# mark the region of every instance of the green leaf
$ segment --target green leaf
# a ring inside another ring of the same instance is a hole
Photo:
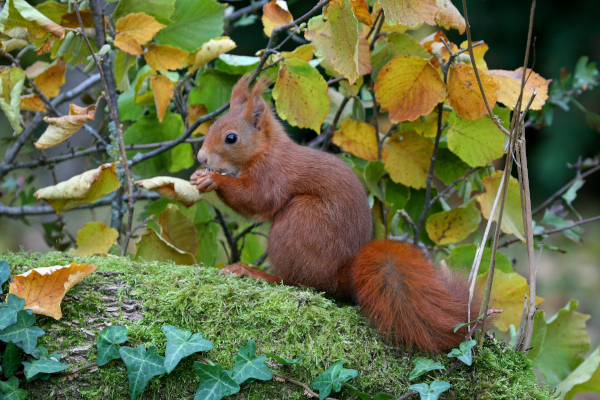
[[[203,364],[198,362],[194,362],[194,368],[201,381],[195,395],[194,400],[221,400],[222,398],[239,392],[240,387],[229,375],[227,371],[223,370],[220,364],[212,365],[214,366]]]
[[[122,326],[110,326],[104,328],[98,336],[96,340],[98,352],[97,357],[97,365],[102,366],[108,363],[109,361],[120,358],[119,348],[118,344],[124,343],[127,339],[128,330]]]
[[[545,320],[544,315],[545,315],[543,310],[537,310],[534,316],[534,325],[531,342],[530,344],[531,348],[527,353],[527,357],[533,360],[538,356],[543,346],[543,345],[547,331],[547,323]]]
[[[11,270],[9,264],[5,261],[0,261],[0,286],[3,285],[9,278],[10,276]],[[0,294],[2,294],[1,286],[0,289]]]
[[[477,229],[481,221],[481,212],[475,207],[475,201],[471,201],[463,206],[431,215],[427,220],[426,229],[430,237],[436,244],[441,245],[460,242]]]
[[[327,94],[328,86],[322,75],[307,62],[299,59],[286,59],[281,64],[277,81],[272,92],[277,108],[277,113],[281,118],[287,120],[291,125],[312,129],[319,133],[321,125],[328,113],[330,100]]]
[[[411,385],[408,389],[413,390],[419,392],[421,400],[437,400],[440,394],[449,389],[451,386],[448,382],[435,380],[430,385],[423,383]]]
[[[378,160],[376,161],[370,161],[367,165],[364,170],[364,179],[368,189],[376,197],[382,201],[384,200],[383,195],[378,185],[381,178],[385,173],[385,166],[382,160]]]
[[[201,45],[209,40],[220,36],[223,31],[223,11],[227,5],[218,3],[214,0],[177,0],[175,4],[175,11],[170,18],[175,22],[160,30],[154,38],[159,45],[169,45],[180,48],[188,52],[191,52],[201,47]]]
[[[504,152],[504,135],[487,115],[479,119],[473,120],[458,117],[453,111],[448,120],[449,125],[447,133],[448,144],[448,148],[462,159],[467,164],[472,167],[484,166],[488,163],[503,156]]]
[[[579,364],[583,362],[590,347],[590,339],[586,329],[586,322],[591,316],[574,311],[578,308],[578,302],[574,299],[547,322],[546,333],[544,340],[538,355],[533,362],[546,378],[550,386],[557,385],[571,374]]]
[[[214,69],[206,69],[197,75],[196,79],[197,85],[189,94],[189,104],[203,104],[207,109],[208,113],[214,112],[224,104],[230,100],[233,87],[239,79],[241,75],[233,75],[227,72]]]
[[[243,243],[243,247],[241,253],[241,260],[246,263],[251,264],[255,262],[264,252],[264,250],[258,239],[258,235],[250,233],[245,235],[241,242]],[[246,223],[243,227],[247,227]]]
[[[436,157],[434,169],[435,174],[447,185],[448,185],[460,178],[464,175],[469,167],[466,163],[462,161],[459,157],[449,150],[444,148],[439,148]]]
[[[242,56],[229,54],[221,54],[215,62],[215,68],[222,71],[232,74],[237,75],[242,75],[246,73],[254,70],[260,61],[259,57]]]
[[[19,119],[20,108],[19,107],[21,94],[26,75],[22,69],[15,67],[0,67],[0,109],[2,109],[12,128],[17,133],[21,133],[23,129],[20,124]],[[7,9],[8,5],[4,8]]]
[[[124,136],[125,144],[142,144],[160,142],[172,140],[182,136],[184,129],[184,124],[180,115],[167,112],[162,122],[159,123],[155,111],[141,117],[124,132]],[[194,163],[194,159],[191,144],[187,143],[183,143],[170,150],[152,158],[139,163],[135,167],[139,174],[145,177],[151,177],[158,176],[165,170],[172,173],[191,167]],[[127,151],[128,160],[135,159],[135,153],[144,153],[150,150]]]
[[[9,341],[2,357],[2,368],[4,372],[4,377],[10,377],[21,365],[21,355],[19,350],[12,341]]]
[[[121,347],[119,352],[127,367],[130,396],[131,400],[136,399],[144,389],[151,378],[165,373],[164,362],[165,358],[158,355],[156,346],[152,346],[146,351],[145,347],[141,345],[136,348],[126,347]]]
[[[600,115],[596,114],[592,112],[586,111],[585,113],[585,117],[586,121],[590,127],[598,132],[600,132]]]
[[[255,340],[253,339],[248,342],[246,346],[241,347],[234,359],[235,363],[233,370],[231,372],[231,377],[236,383],[240,384],[251,378],[262,380],[270,380],[273,376],[271,370],[264,364],[267,359],[265,356],[254,357],[256,351]]]
[[[435,370],[441,370],[446,368],[443,365],[430,359],[416,358],[418,359],[413,360],[413,364],[415,364],[414,368],[411,372],[409,376],[409,380],[412,380],[430,371]]]
[[[173,261],[178,264],[187,265],[191,265],[196,264],[196,259],[193,255],[182,250],[178,249],[169,243],[160,236],[150,227],[146,227],[146,233],[142,235],[140,239],[136,244],[136,253],[133,260],[143,259],[148,262],[155,261],[165,262],[166,261]]]
[[[457,358],[470,367],[472,364],[472,353],[471,349],[476,345],[476,340],[472,340],[460,343],[459,348],[455,348],[451,350],[447,357],[455,357]]]
[[[198,242],[198,249],[196,258],[198,263],[210,266],[214,265],[219,250],[218,245],[217,238],[219,230],[219,226],[213,222],[206,222],[195,222],[195,226],[198,232],[197,240]]]
[[[332,390],[338,393],[341,389],[341,383],[346,382],[355,377],[358,376],[358,371],[351,369],[346,369],[342,367],[347,361],[341,360],[336,362],[325,371],[312,381],[311,385],[313,389],[317,390],[319,393],[319,399],[323,400],[328,397]]]
[[[165,360],[164,364],[166,372],[169,373],[174,369],[181,359],[197,352],[210,350],[213,348],[213,344],[209,341],[204,339],[201,333],[192,334],[191,332],[182,330],[174,326],[168,325],[162,327],[163,332],[167,338],[167,342],[165,356]]]
[[[120,94],[117,101],[118,105],[119,115],[122,121],[137,121],[144,113],[144,106],[135,102],[135,90],[130,90]]]
[[[130,85],[129,76],[128,72],[130,68],[136,64],[136,56],[132,55],[128,53],[118,49],[116,51],[116,55],[114,65],[114,72],[117,83],[117,89],[122,92],[126,92],[130,90]],[[123,119],[122,115],[120,119]]]
[[[575,221],[564,219],[556,214],[554,212],[552,209],[546,209],[542,220],[540,223],[554,226],[554,227],[559,229],[566,226],[570,226]],[[582,229],[576,225],[575,227],[563,230],[562,233],[567,237],[577,243],[581,243],[581,237]]]
[[[129,14],[143,12],[156,18],[157,21],[163,24],[167,25],[171,23],[171,19],[169,19],[175,10],[174,3],[175,5],[175,0],[120,0],[113,14],[113,19],[115,22],[119,19]]]
[[[269,357],[274,359],[279,363],[283,365],[288,365],[299,364],[303,361],[305,357],[309,357],[309,355],[302,355],[301,357],[294,359],[290,360],[270,353],[264,352],[263,353],[263,354]]]
[[[377,393],[373,399],[374,400],[392,400],[396,399],[396,397],[386,393]]]
[[[410,35],[406,33],[388,33],[388,35],[382,40],[377,43],[371,55],[371,63],[373,70],[378,71],[393,58],[400,55],[407,56],[415,56],[427,59],[431,58],[429,52]]]
[[[9,326],[0,332],[0,340],[7,343],[11,341],[23,349],[26,353],[30,354],[37,346],[37,338],[45,333],[42,329],[33,325],[36,319],[35,315],[31,315],[25,310],[17,312],[17,320],[15,324]]]
[[[27,301],[13,294],[9,294],[7,301],[1,306],[0,311],[0,330],[4,329],[8,326],[14,324],[16,321],[16,317],[17,313],[23,309]]]
[[[468,272],[471,270],[477,250],[477,244],[465,244],[467,245],[456,246],[445,260],[448,265],[454,268],[463,269]],[[514,272],[511,261],[506,255],[498,251],[496,254],[496,258],[495,269],[498,269],[506,273],[512,273]],[[485,248],[483,252],[482,258],[478,272],[479,275],[484,274],[489,268],[492,252],[490,248]]]
[[[596,348],[568,377],[557,386],[557,392],[565,395],[564,400],[570,400],[578,393],[591,392],[600,393],[600,348]]]
[[[426,191],[425,189],[417,190],[411,189],[410,193],[410,197],[404,207],[405,210],[415,224],[417,223],[423,210],[425,199]],[[428,246],[434,245],[434,243],[429,236],[426,229],[422,229],[421,231],[419,240]],[[431,215],[443,210],[438,201],[432,205],[427,214],[425,220]],[[402,231],[413,233],[411,227],[402,220]],[[432,188],[431,196],[432,198],[436,196],[437,192]]]
[[[567,203],[570,207],[577,196],[577,191],[584,185],[585,181],[585,180],[581,179],[577,179],[579,180],[576,180],[562,196],[562,197]]]
[[[24,400],[28,393],[26,390],[18,388],[19,384],[19,380],[13,375],[6,381],[0,381],[0,388],[4,396],[4,400]]]
[[[33,377],[38,374],[49,374],[59,372],[69,368],[69,366],[51,358],[41,358],[38,360],[33,360],[30,362],[23,361],[24,370],[25,376],[29,379]]]
[[[341,382],[342,385],[347,387],[349,390],[349,394],[354,397],[350,397],[352,398],[356,397],[362,400],[371,400],[371,396],[366,393],[361,392],[355,387],[351,385],[346,382]],[[395,397],[389,397],[393,399]]]
[[[592,62],[588,64],[588,56],[582,56],[578,61],[575,67],[573,78],[573,88],[578,88],[591,89],[594,87],[589,85],[594,84],[596,76],[600,73],[599,72],[596,67],[596,63]]]

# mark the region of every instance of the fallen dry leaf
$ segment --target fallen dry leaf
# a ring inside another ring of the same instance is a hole
[[[86,263],[74,263],[64,266],[56,266],[41,268],[37,268],[20,275],[12,276],[9,288],[9,292],[18,296],[26,300],[25,308],[32,310],[34,314],[39,314],[48,316],[59,320],[62,316],[60,305],[66,293],[77,283],[96,269],[96,266]]]
[[[44,117],[44,121],[50,124],[49,125],[46,130],[34,145],[39,150],[54,147],[66,140],[81,128],[86,123],[94,119],[95,115],[96,106],[92,105],[88,107],[80,107],[74,104],[70,104],[70,110],[69,115],[55,118]]]
[[[142,188],[155,191],[164,197],[168,198],[186,206],[186,207],[190,207],[198,201],[202,200],[202,196],[199,192],[197,188],[188,181],[178,178],[163,176],[156,177],[135,182]]]

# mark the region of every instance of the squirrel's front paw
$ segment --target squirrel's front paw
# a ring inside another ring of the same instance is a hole
[[[206,193],[211,191],[217,188],[216,178],[220,174],[210,171],[202,170],[198,170],[191,176],[190,181],[191,184],[196,186],[200,193]]]

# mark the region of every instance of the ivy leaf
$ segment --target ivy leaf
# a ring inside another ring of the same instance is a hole
[[[371,396],[369,394],[361,392],[355,387],[351,385],[346,382],[341,382],[342,385],[347,387],[352,398],[355,396],[360,399],[363,400],[371,400]],[[389,398],[394,399],[394,396]]]
[[[417,134],[413,131],[405,131],[391,136],[385,143],[382,152],[382,156],[385,163],[385,167],[390,176],[393,181],[416,189],[425,188],[427,176],[430,164],[430,160],[433,150],[433,142],[430,138],[425,138]]]
[[[43,346],[40,345],[32,352],[30,357],[28,357],[28,362],[31,363],[37,360],[49,360],[59,362],[61,358],[61,354],[55,353],[49,354],[47,349]],[[50,373],[44,372],[40,372],[29,375],[26,379],[27,383],[37,379],[44,380],[48,380],[50,377]]]
[[[18,388],[19,384],[19,380],[13,375],[6,381],[0,381],[0,388],[4,396],[4,400],[25,400],[28,393],[26,390]]]
[[[341,383],[346,382],[355,377],[358,376],[358,371],[351,369],[346,369],[342,367],[347,361],[341,360],[336,362],[314,380],[311,384],[312,388],[319,392],[319,399],[323,400],[328,397],[332,390],[338,393],[341,389]]]
[[[0,109],[2,109],[12,128],[17,133],[21,133],[23,129],[20,124],[19,119],[20,107],[20,96],[26,76],[25,71],[16,67],[0,67],[0,82],[1,86],[0,97]],[[11,1],[3,10],[3,11],[9,8],[13,3]]]
[[[471,270],[474,261],[478,246],[475,244],[467,244],[465,245],[457,246],[453,248],[449,256],[445,260],[447,264],[453,268],[459,269],[463,269],[468,272]],[[511,261],[506,255],[498,251],[496,254],[495,269],[500,270],[506,273],[514,273]],[[491,249],[486,247],[483,252],[478,274],[479,275],[483,274],[488,271],[491,259]]]
[[[460,343],[459,348],[455,348],[451,350],[447,357],[455,357],[457,358],[470,367],[472,364],[472,353],[471,349],[476,345],[476,340],[469,340],[468,342],[464,342]]]
[[[33,325],[36,319],[35,315],[31,315],[25,310],[17,312],[17,321],[0,332],[0,340],[7,343],[10,341],[20,346],[26,353],[30,354],[37,347],[37,338],[45,333],[42,329]]]
[[[303,361],[305,357],[309,357],[309,355],[302,355],[301,357],[294,359],[290,360],[270,353],[264,352],[263,353],[263,354],[269,357],[274,359],[279,363],[283,365],[290,365],[299,364]]]
[[[77,249],[73,255],[79,256],[94,255],[96,254],[106,255],[112,246],[117,240],[119,234],[116,229],[108,227],[104,222],[98,221],[87,222],[78,232],[76,240],[77,244]]]
[[[327,94],[327,84],[322,75],[308,63],[299,59],[287,59],[282,62],[277,81],[272,92],[277,107],[277,111],[280,117],[286,120],[293,126],[309,128],[319,133],[321,125],[328,113],[330,100]]]
[[[584,360],[590,346],[590,339],[586,329],[586,322],[591,316],[574,311],[578,308],[578,302],[574,299],[547,322],[545,337],[538,355],[533,362],[546,378],[550,385],[556,385],[568,377]]]
[[[438,245],[450,244],[459,242],[464,239],[478,228],[481,220],[481,213],[476,207],[474,201],[470,201],[467,205],[451,209],[450,211],[443,211],[439,213],[433,214],[427,219],[426,228],[430,238]]]
[[[6,261],[2,260],[4,261],[0,261],[0,294],[2,294],[1,286],[9,279],[11,271],[9,264]]]
[[[53,359],[49,357],[47,358],[40,358],[39,360],[35,360],[35,359],[30,362],[23,361],[24,371],[25,375],[29,380],[39,374],[50,374],[62,371],[69,368],[69,366]]]
[[[458,117],[455,113],[451,113],[448,121],[449,125],[447,133],[448,145],[449,149],[471,167],[483,166],[503,156],[504,152],[504,134],[499,130],[491,119],[487,116],[474,120]]]
[[[155,37],[156,42],[160,45],[166,44],[183,49],[188,52],[198,49],[201,45],[209,40],[220,36],[223,30],[223,11],[227,5],[218,3],[214,0],[205,0],[201,1],[193,0],[177,0],[175,4],[175,11],[171,17],[173,23],[162,29]]]
[[[412,121],[420,116],[429,114],[435,106],[446,98],[446,87],[437,70],[425,59],[414,56],[397,56],[385,65],[380,72],[375,87],[378,102],[390,113],[390,119],[394,121]]]
[[[452,386],[447,382],[434,380],[430,385],[422,383],[412,385],[407,389],[412,390],[419,392],[421,400],[437,400],[440,394],[449,389]]]
[[[591,392],[600,393],[600,347],[593,352],[563,381],[556,387],[558,393],[565,394],[564,400],[570,400],[578,393]]]
[[[119,352],[127,367],[130,396],[131,400],[136,399],[144,389],[151,378],[165,373],[164,362],[165,358],[158,355],[156,346],[152,346],[146,351],[145,347],[141,345],[136,348],[126,347],[120,347]]]
[[[97,353],[97,366],[103,366],[112,360],[121,358],[119,351],[120,346],[117,345],[126,341],[128,330],[122,326],[110,326],[104,328],[98,336],[96,340],[98,352]]]
[[[170,325],[168,325],[161,327],[163,332],[167,338],[167,342],[164,363],[166,372],[169,373],[174,369],[181,359],[197,352],[210,350],[213,348],[213,344],[209,341],[204,339],[201,333],[192,334],[191,332],[182,330]]]
[[[10,377],[21,365],[22,360],[20,352],[17,346],[11,341],[9,341],[4,352],[2,359],[2,367],[5,377]]]
[[[11,293],[12,294],[8,294],[7,302],[0,309],[0,330],[2,330],[16,322],[16,317],[18,312],[22,310],[25,306],[26,300],[19,297]]]
[[[413,364],[415,364],[414,368],[411,372],[409,376],[409,380],[412,380],[430,371],[435,370],[441,370],[446,368],[443,365],[430,359],[416,358],[418,359],[413,360]]]
[[[267,359],[265,356],[261,356],[254,358],[256,350],[255,342],[254,338],[248,342],[246,346],[241,347],[234,359],[235,363],[233,370],[231,372],[231,377],[236,383],[240,384],[251,378],[262,380],[270,380],[273,376],[271,370],[264,364]]]
[[[201,381],[195,395],[194,400],[221,400],[222,398],[239,392],[240,388],[239,384],[232,379],[226,370],[222,370],[220,363],[212,366],[200,363],[201,362],[194,362],[194,368]]]

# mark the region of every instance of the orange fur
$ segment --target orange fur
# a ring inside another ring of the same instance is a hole
[[[393,334],[396,342],[425,350],[440,351],[459,344],[464,336],[464,330],[453,334],[455,324],[466,322],[468,294],[466,283],[448,272],[438,273],[419,250],[406,244],[389,241],[372,241],[372,223],[369,204],[361,182],[345,163],[332,155],[298,145],[289,138],[275,115],[262,98],[265,85],[262,80],[248,93],[250,83],[246,75],[233,89],[230,111],[211,126],[197,158],[209,168],[218,172],[196,171],[190,181],[202,191],[214,190],[223,201],[238,213],[257,220],[272,219],[272,226],[267,249],[275,275],[259,274],[238,264],[225,268],[227,272],[290,285],[307,285],[338,297],[356,301],[386,338]],[[223,140],[232,132],[238,136],[236,144],[228,144]]]

